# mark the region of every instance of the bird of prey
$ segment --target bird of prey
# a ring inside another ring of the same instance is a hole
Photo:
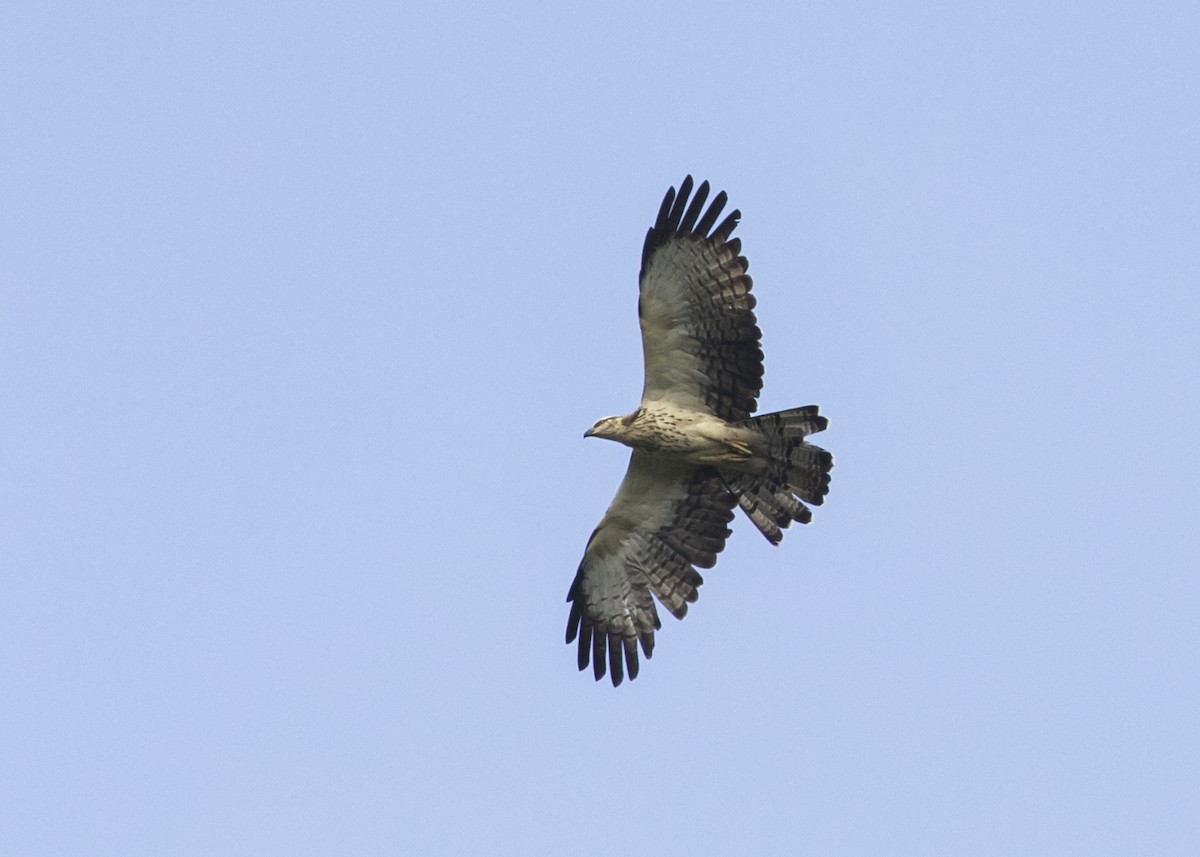
[[[584,435],[617,441],[633,448],[628,469],[612,503],[591,536],[567,597],[570,607],[565,641],[578,641],[577,662],[581,671],[591,662],[597,682],[609,671],[614,687],[639,675],[638,644],[650,659],[660,622],[654,598],[681,620],[703,580],[695,568],[711,568],[731,533],[728,527],[737,505],[772,544],[778,544],[791,521],[810,522],[809,504],[820,505],[828,491],[832,454],[805,441],[828,424],[815,405],[755,416],[764,368],[747,260],[740,254],[740,239],[730,237],[741,216],[737,209],[717,223],[728,198],[722,190],[705,210],[710,185],[703,181],[692,198],[693,180],[688,175],[678,189],[668,190],[643,246],[638,305],[644,355],[644,386],[640,405],[632,414],[601,419]]]

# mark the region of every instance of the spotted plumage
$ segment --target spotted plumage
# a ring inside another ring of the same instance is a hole
[[[751,286],[739,239],[730,237],[741,215],[735,210],[718,222],[728,198],[721,191],[705,211],[709,188],[707,181],[695,189],[689,175],[678,190],[669,189],[644,242],[638,300],[645,368],[641,405],[629,416],[602,418],[585,435],[615,440],[633,448],[628,471],[610,507],[592,535],[567,598],[571,605],[566,637],[568,643],[578,640],[577,659],[581,671],[591,664],[597,681],[608,672],[614,686],[639,674],[638,646],[649,659],[660,623],[654,599],[682,619],[703,580],[696,568],[712,568],[730,533],[728,527],[737,506],[773,544],[792,521],[809,522],[811,505],[820,505],[828,489],[833,456],[805,440],[828,426],[815,405],[752,417],[762,385],[763,360]]]

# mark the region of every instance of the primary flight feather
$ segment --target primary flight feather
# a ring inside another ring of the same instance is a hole
[[[806,437],[828,427],[815,405],[752,417],[762,385],[763,363],[747,261],[740,253],[740,239],[730,237],[741,216],[736,209],[717,224],[728,198],[722,191],[705,210],[710,185],[703,181],[692,197],[693,179],[688,175],[677,192],[669,188],[643,246],[638,305],[646,372],[640,406],[630,415],[599,420],[585,435],[615,440],[633,448],[628,470],[609,509],[591,536],[567,598],[571,605],[566,634],[567,644],[578,639],[578,669],[591,665],[597,681],[608,672],[614,686],[639,674],[638,645],[649,659],[660,624],[655,599],[677,618],[683,618],[703,579],[695,567],[711,568],[729,536],[734,507],[740,507],[767,539],[777,545],[792,520],[807,523],[827,492],[833,460],[829,452],[806,442]]]

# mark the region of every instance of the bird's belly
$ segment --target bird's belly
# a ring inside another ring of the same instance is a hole
[[[655,453],[672,456],[695,464],[713,464],[744,461],[752,457],[753,453],[742,430],[712,416],[704,414],[687,415],[670,412],[651,412],[644,415],[634,445]]]

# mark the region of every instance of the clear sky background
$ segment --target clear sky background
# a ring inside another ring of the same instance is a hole
[[[1200,853],[1200,382],[1200,6],[1142,1],[1123,3],[429,4],[14,4],[0,14],[0,565],[0,853],[16,855],[460,855],[464,854],[1193,855]],[[576,672],[563,601],[586,541],[625,471],[626,449],[581,436],[596,418],[633,409],[642,386],[635,289],[642,241],[666,188],[690,173],[729,192],[756,286],[766,357],[765,410],[819,402],[832,424],[820,441],[838,457],[829,502],[774,549],[743,518],[685,622],[665,616],[654,659],[618,690]]]

